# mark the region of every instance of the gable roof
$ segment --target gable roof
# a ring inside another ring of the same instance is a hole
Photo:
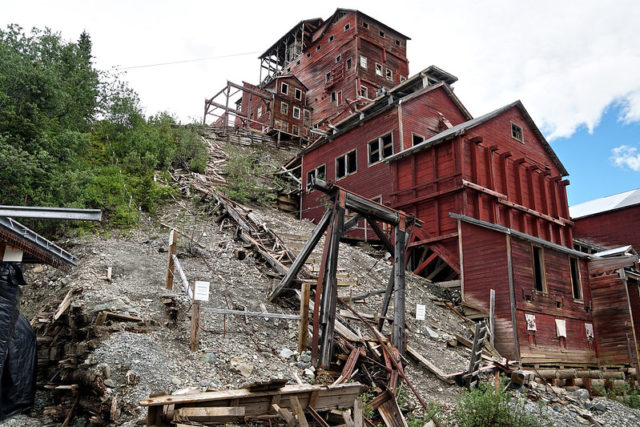
[[[533,132],[535,136],[539,139],[544,149],[558,168],[563,176],[567,176],[568,173],[553,150],[524,107],[521,101],[519,100],[504,106],[484,115],[457,125],[437,134],[423,142],[389,157],[385,161],[390,162],[395,161],[430,147],[436,144],[463,134],[468,130],[491,120],[514,107],[518,109]]]
[[[640,188],[633,190],[601,198],[578,204],[570,207],[570,215],[572,219],[576,219],[624,208],[640,204]]]
[[[303,88],[308,91],[308,87],[303,83],[293,74],[284,74],[276,77],[271,81],[276,81],[280,79],[293,79]],[[267,86],[271,84],[271,82],[267,85]]]
[[[28,256],[24,262],[40,262],[48,264],[57,268],[63,268],[68,269],[70,265],[76,265],[77,261],[76,257],[30,229],[11,218],[0,216],[0,242],[4,242],[9,245],[21,249]]]

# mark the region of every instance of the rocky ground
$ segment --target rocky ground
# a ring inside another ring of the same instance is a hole
[[[179,284],[171,291],[165,289],[169,226],[179,229],[178,255],[189,281],[202,280],[211,282],[210,300],[202,306],[261,312],[261,304],[268,312],[297,314],[297,304],[284,298],[271,304],[266,297],[278,279],[271,269],[233,238],[233,231],[229,223],[219,226],[203,207],[186,198],[168,204],[154,217],[143,220],[137,229],[126,231],[105,231],[66,238],[58,243],[79,258],[79,264],[68,273],[42,266],[28,266],[21,310],[30,320],[46,302],[61,299],[71,289],[82,288],[82,293],[75,296],[71,306],[81,306],[91,319],[104,310],[143,318],[146,326],[137,333],[123,327],[106,336],[83,364],[104,377],[108,400],[115,396],[122,410],[118,424],[133,425],[147,414],[137,403],[152,393],[171,392],[190,387],[201,390],[237,388],[247,383],[279,377],[295,383],[297,377],[309,383],[315,381],[309,353],[297,354],[298,321],[202,314],[199,350],[189,352],[190,304]],[[433,303],[446,296],[442,290],[422,279],[407,274],[408,343],[447,374],[467,369],[470,351],[462,346],[450,346],[454,334],[470,337],[470,325],[450,310]],[[605,398],[590,399],[582,390],[568,396],[541,388],[528,397],[543,403],[542,409],[532,401],[526,406],[532,413],[541,411],[551,423],[559,426],[598,423],[605,425],[639,425],[640,412]],[[385,288],[392,267],[382,252],[367,245],[352,246],[342,243],[340,249],[339,266],[358,278],[358,285],[339,289],[341,296],[358,295]],[[435,401],[449,413],[461,392],[460,387],[446,384],[415,363],[409,363],[405,369],[408,378],[426,401]],[[315,225],[270,208],[255,208],[254,213],[268,227],[278,233],[308,236]],[[41,425],[54,422],[42,414],[44,406],[53,404],[52,395],[41,383],[38,387],[36,406],[31,414],[4,421],[0,426]],[[361,313],[374,314],[381,306],[382,296],[351,304]],[[415,321],[416,304],[426,304],[426,321]],[[175,301],[178,318],[170,318],[164,303],[169,300]],[[356,331],[367,332],[360,321],[346,320]],[[72,420],[72,425],[85,425],[87,419],[80,414]],[[410,391],[407,404],[418,406]],[[247,257],[237,257],[238,251],[247,251]],[[110,267],[111,279],[106,277]]]

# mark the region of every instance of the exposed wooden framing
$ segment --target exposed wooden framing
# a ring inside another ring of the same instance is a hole
[[[394,235],[395,233],[394,276],[394,308],[393,345],[399,350],[401,354],[404,352],[405,344],[405,256],[406,230],[404,222],[404,217],[401,217],[401,222],[395,228]]]
[[[438,257],[437,253],[434,252],[413,271],[413,274],[419,275],[422,271]]]
[[[272,318],[290,320],[299,320],[301,319],[300,315],[284,314],[279,313],[257,312],[253,312],[241,310],[225,309],[216,308],[208,307],[202,307],[200,311],[207,313],[227,315],[235,315],[251,317]]]
[[[394,288],[395,270],[395,263],[392,267],[391,273],[388,282],[387,287],[385,292],[378,322],[378,330],[381,331],[383,330],[384,323]]]
[[[309,322],[309,313],[310,291],[310,283],[303,283],[301,288],[300,309],[300,324],[298,342],[298,353],[300,354],[305,350],[309,343],[309,330],[308,326]]]
[[[197,351],[199,342],[200,316],[200,301],[194,300],[192,304],[191,324],[190,337],[190,351]]]
[[[315,227],[309,240],[305,244],[289,269],[277,287],[273,290],[269,296],[270,301],[272,301],[281,294],[283,290],[290,286],[290,285],[298,273],[305,263],[327,228],[330,222],[331,216],[331,211],[327,210],[316,227]]]
[[[365,215],[368,224],[369,224],[388,252],[393,253],[394,247],[389,238],[384,231],[380,228],[375,220],[371,216]]]

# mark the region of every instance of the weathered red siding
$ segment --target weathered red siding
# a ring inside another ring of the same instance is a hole
[[[611,247],[623,246],[631,244],[636,250],[640,250],[640,205],[635,205],[630,207],[577,219],[575,221],[574,234],[575,238],[589,242],[600,246]]]

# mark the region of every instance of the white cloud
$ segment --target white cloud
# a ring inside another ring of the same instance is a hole
[[[595,129],[607,107],[617,103],[623,106],[622,123],[640,122],[640,38],[637,34],[637,24],[640,20],[640,1],[620,0],[611,3],[598,0],[542,0],[425,2],[421,0],[402,2],[401,6],[390,8],[388,2],[357,1],[339,2],[307,2],[302,9],[298,1],[260,2],[208,2],[185,0],[179,3],[159,0],[66,1],[64,9],[56,1],[0,1],[0,27],[14,21],[26,27],[45,25],[62,32],[65,37],[75,40],[84,28],[92,35],[97,64],[105,69],[114,65],[127,66],[254,52],[250,55],[214,59],[206,61],[129,70],[127,78],[140,95],[150,114],[164,110],[172,111],[184,120],[202,115],[205,97],[210,97],[225,85],[226,80],[257,82],[259,74],[259,55],[300,20],[315,17],[328,18],[336,7],[349,7],[360,10],[411,37],[408,47],[410,70],[413,74],[433,63],[461,78],[454,86],[463,103],[477,116],[520,98],[549,140],[571,136],[580,127]]]
[[[610,159],[614,165],[622,168],[626,167],[636,172],[640,172],[640,154],[637,148],[625,145],[620,146],[612,149],[612,155]]]

